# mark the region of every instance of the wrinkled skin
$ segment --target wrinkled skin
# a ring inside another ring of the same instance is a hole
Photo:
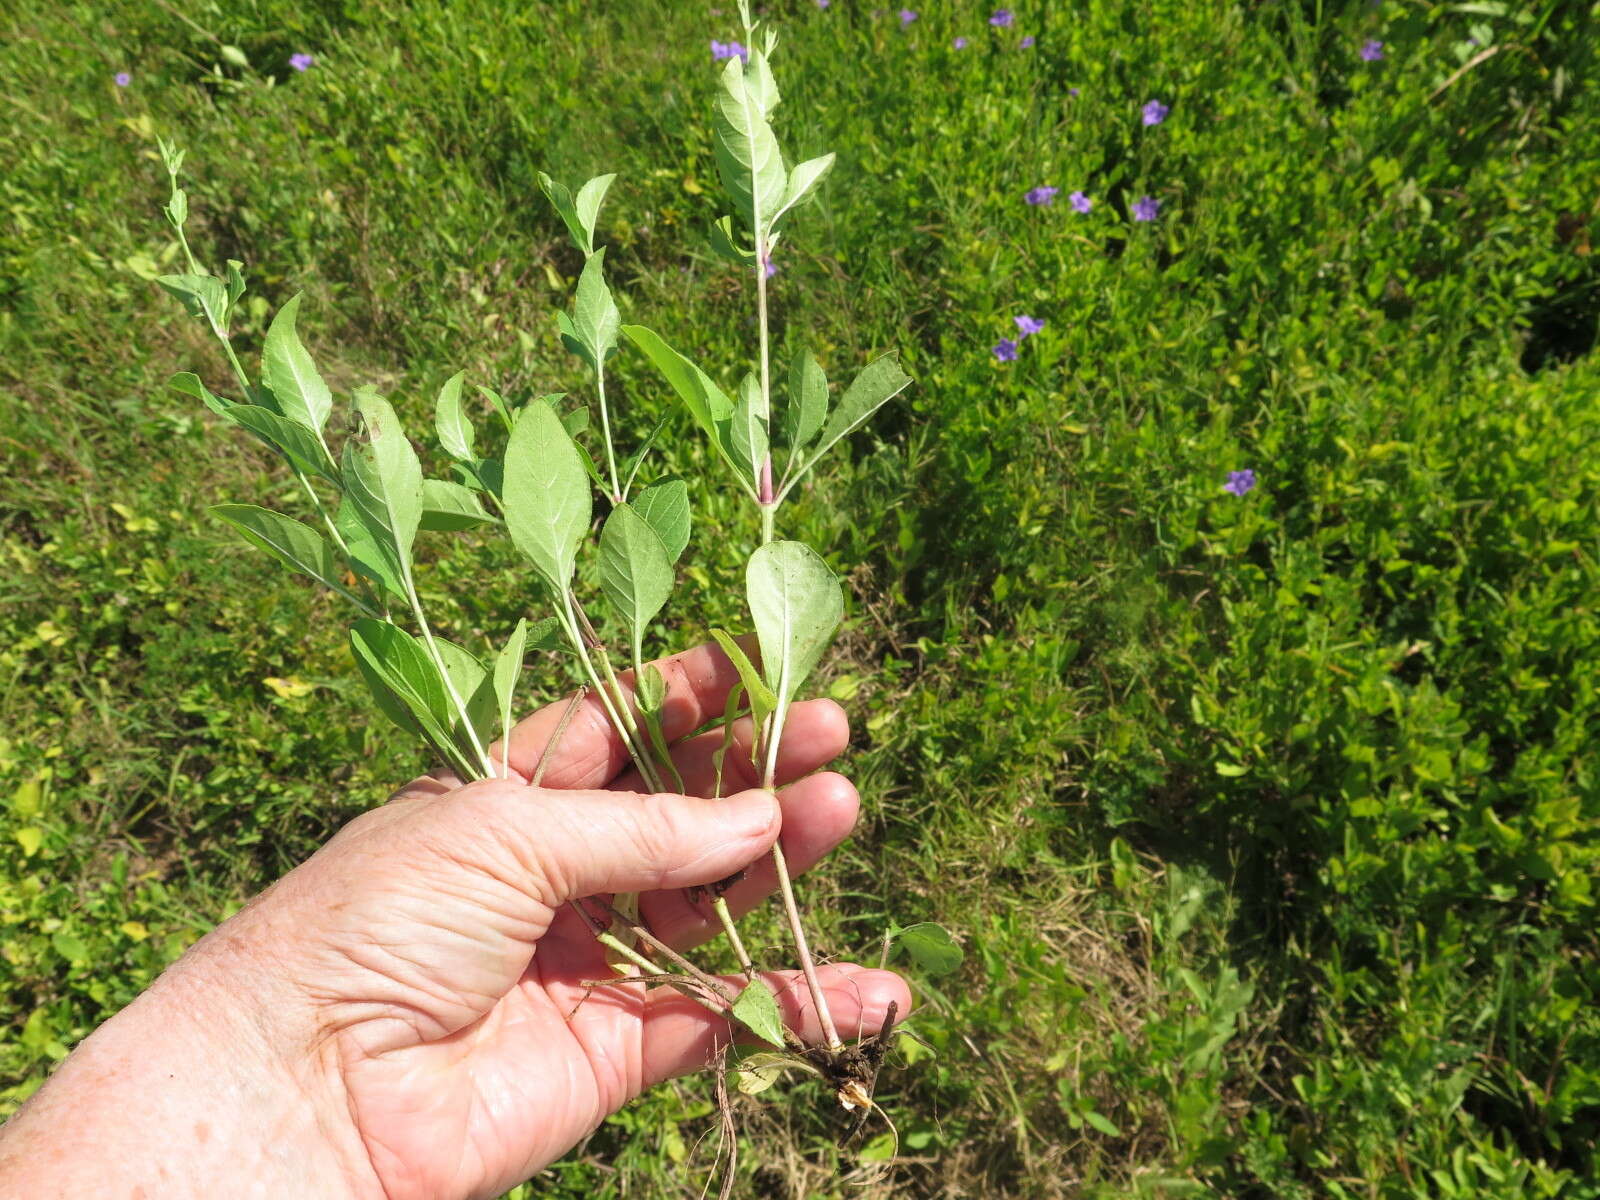
[[[663,1079],[702,1067],[730,1036],[728,1022],[668,987],[589,983],[616,977],[569,899],[634,890],[649,928],[681,950],[720,932],[708,904],[692,904],[683,890],[750,868],[726,897],[736,914],[762,901],[775,885],[767,850],[779,833],[793,869],[807,868],[848,834],[858,810],[856,791],[840,775],[814,772],[846,746],[844,713],[827,700],[794,707],[783,745],[778,798],[756,789],[709,801],[719,732],[683,737],[721,712],[735,675],[721,651],[703,646],[660,664],[669,686],[664,722],[688,795],[643,795],[598,705],[585,700],[548,760],[539,789],[527,785],[566,705],[549,707],[521,722],[509,740],[510,777],[462,786],[444,775],[420,778],[340,831],[324,848],[198,944],[147,993],[87,1041],[0,1136],[0,1193],[53,1194],[71,1187],[118,1186],[120,1195],[237,1195],[243,1177],[261,1194],[415,1197],[495,1196],[560,1156],[628,1100]],[[910,996],[896,975],[845,965],[821,971],[832,1015],[844,1035],[876,1033],[891,1002],[907,1012]],[[809,1041],[820,1034],[798,972],[767,975],[789,1022]],[[742,722],[724,790],[750,787],[748,722]]]

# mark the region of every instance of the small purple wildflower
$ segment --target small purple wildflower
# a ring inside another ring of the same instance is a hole
[[[1160,202],[1153,197],[1146,195],[1132,205],[1132,213],[1134,220],[1142,222],[1148,222],[1156,220],[1159,213]]]
[[[1026,35],[1021,40],[1019,44],[1019,48],[1024,49],[1028,49],[1033,47],[1035,43],[1035,37],[1032,35]]]
[[[113,78],[116,86],[120,88],[127,88],[131,83],[131,73],[124,71],[115,74]]]
[[[1029,205],[1038,206],[1049,206],[1053,204],[1055,197],[1060,190],[1057,186],[1042,185],[1029,190],[1025,195],[1025,200]]]
[[[1237,497],[1242,497],[1256,486],[1256,476],[1252,469],[1247,468],[1229,472],[1228,480],[1223,486],[1223,490]]]
[[[830,7],[831,0],[816,0],[817,7],[820,9],[826,9]]]
[[[1074,210],[1081,214],[1087,214],[1092,210],[1093,202],[1082,190],[1072,192],[1069,196],[1069,203]]]
[[[919,19],[919,14],[913,10],[903,8],[899,11],[898,15],[902,28],[909,26],[910,24]]]
[[[1019,339],[1041,332],[1047,323],[1042,319],[1037,319],[1029,315],[1023,314],[1015,317],[1014,321],[1019,331]]]
[[[290,66],[298,72],[305,72],[313,66],[315,61],[314,56],[305,52],[298,52],[290,56],[288,61]]]
[[[1010,362],[1015,360],[1017,356],[1017,342],[1010,339],[1003,338],[992,348],[992,352],[997,360],[1001,362]]]
[[[764,274],[765,278],[770,278],[777,274],[778,268],[769,255],[765,261]]]
[[[1144,126],[1153,126],[1160,125],[1165,119],[1169,111],[1169,107],[1158,100],[1152,99],[1142,108],[1142,118]]]
[[[989,19],[989,25],[996,27],[1008,27],[1012,25],[1014,20],[1014,15],[1010,9],[1001,8],[994,11]]]
[[[956,36],[952,42],[952,48],[956,50],[961,50],[966,48],[968,44],[968,39],[963,36]]]
[[[1375,39],[1364,43],[1360,49],[1359,55],[1362,60],[1368,62],[1375,62],[1384,59],[1383,42]]]
[[[1068,96],[1076,99],[1079,95],[1079,89],[1076,87],[1072,87],[1068,89]]]
[[[748,49],[736,41],[723,43],[713,39],[710,43],[712,56],[714,61],[720,61],[730,59],[736,56],[747,63],[749,54]]]

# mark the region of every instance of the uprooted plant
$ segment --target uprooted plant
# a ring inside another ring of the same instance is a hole
[[[777,37],[756,24],[740,0],[749,60],[731,56],[721,75],[715,113],[715,158],[734,211],[712,228],[711,246],[751,279],[757,332],[754,363],[731,394],[655,332],[623,321],[604,276],[605,250],[594,245],[599,212],[613,175],[592,179],[574,192],[543,175],[540,182],[584,257],[571,311],[557,314],[561,341],[591,372],[598,423],[558,393],[521,400],[476,386],[495,431],[486,437],[472,419],[463,372],[444,382],[435,402],[435,432],[456,478],[428,478],[390,403],[369,386],[352,392],[361,432],[336,447],[328,435],[334,397],[296,332],[301,296],[284,303],[269,325],[254,378],[232,348],[229,326],[246,285],[239,261],[212,275],[197,261],[185,235],[187,196],[179,182],[183,153],[161,144],[172,188],[166,210],[188,270],[158,280],[216,335],[231,366],[240,399],[225,399],[193,373],[176,375],[172,385],[259,439],[286,462],[320,528],[262,507],[233,503],[212,510],[252,544],[330,588],[356,609],[349,640],[356,663],[382,713],[433,748],[464,781],[510,774],[509,747],[518,681],[530,649],[560,650],[570,657],[584,690],[595,696],[649,789],[682,788],[661,723],[666,681],[645,655],[647,641],[675,586],[675,568],[690,542],[689,486],[679,478],[640,484],[664,418],[626,455],[619,453],[617,408],[607,390],[607,366],[625,337],[647,357],[704,432],[733,482],[754,506],[759,536],[744,573],[757,661],[725,630],[713,633],[740,676],[726,706],[717,793],[735,719],[749,715],[754,731],[752,762],[764,787],[773,788],[786,717],[844,618],[841,583],[816,550],[776,535],[779,511],[817,461],[911,382],[890,354],[868,363],[833,404],[824,370],[802,346],[775,387],[769,300],[771,255],[790,220],[814,195],[834,162],[831,154],[787,168],[769,121],[780,97],[770,66]],[[776,843],[771,851],[787,926],[823,1037],[820,1045],[804,1045],[782,1025],[775,997],[759,976],[718,884],[706,894],[746,979],[739,991],[692,965],[643,926],[633,896],[579,911],[626,977],[666,982],[737,1021],[771,1048],[741,1061],[741,1089],[756,1092],[787,1068],[825,1079],[844,1106],[865,1117],[890,1030],[855,1047],[844,1044],[828,1007],[787,862]],[[434,631],[420,598],[414,549],[420,534],[498,525],[533,568],[547,616],[519,621],[491,662]],[[625,644],[616,650],[634,675],[630,696],[581,596],[577,563],[586,546],[597,558],[599,588]],[[941,929],[923,924],[893,933],[925,969],[947,968],[960,956]],[[596,490],[607,509],[592,546]],[[507,748],[497,763],[489,753],[496,734]]]

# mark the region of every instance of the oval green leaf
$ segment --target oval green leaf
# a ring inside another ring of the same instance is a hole
[[[782,704],[791,701],[815,666],[844,617],[841,584],[823,560],[805,544],[792,541],[776,541],[762,546],[751,556],[746,573],[747,595],[760,646],[763,670],[769,685]]]
[[[531,403],[516,420],[506,449],[502,498],[507,528],[513,544],[528,558],[556,596],[564,595],[573,575],[578,545],[589,528],[592,512],[592,497],[586,472],[577,448],[553,410],[546,403]]]

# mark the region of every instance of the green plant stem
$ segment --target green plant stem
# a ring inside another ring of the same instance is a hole
[[[756,266],[760,383],[762,402],[762,418],[770,429],[771,399],[768,307],[766,267],[769,249],[765,232],[758,232],[756,241],[757,257]]]
[[[724,897],[716,896],[713,902],[713,907],[733,950],[742,972],[750,980],[754,979],[755,971],[752,960],[738,932],[737,927]]]
[[[422,633],[426,646],[467,735],[482,771],[482,778],[491,778],[495,775],[492,763],[469,717],[466,705],[451,678],[424,614],[409,565],[402,562],[402,581],[415,618]]]
[[[783,905],[793,941],[821,1029],[830,1049],[838,1050],[842,1045],[816,971],[816,967],[805,933],[786,859],[779,842],[774,842],[771,853]],[[777,756],[788,705],[780,699],[777,710],[772,716],[766,731],[763,779],[763,787],[775,792]],[[757,271],[762,383],[764,400],[768,397],[768,354],[764,260],[758,255]],[[769,544],[774,538],[776,504],[759,503],[762,527],[761,545]],[[778,695],[785,694],[781,680]]]
[[[351,560],[349,548],[322,500],[303,471],[296,464],[290,463],[291,469],[321,518],[330,536],[348,564]],[[213,329],[216,334],[247,402],[252,399],[252,388],[245,371],[227,336]],[[319,429],[317,433],[319,442],[331,461],[332,456]],[[190,259],[193,270],[198,274],[198,267],[193,265],[192,254]],[[375,611],[376,606],[369,606],[369,611]],[[188,250],[186,241],[184,247],[187,255]]]
[[[608,408],[606,399],[603,367],[597,366],[595,373],[599,409],[607,462],[612,488],[611,501],[619,504],[624,499],[620,483],[609,422]]]
[[[648,759],[641,753],[614,702],[611,694],[604,685],[589,653],[587,643],[577,618],[575,602],[569,590],[563,597],[564,607],[557,615],[562,619],[564,630],[575,649],[591,684],[597,693],[609,719],[621,738],[633,761],[651,790],[660,790],[659,782]]]

